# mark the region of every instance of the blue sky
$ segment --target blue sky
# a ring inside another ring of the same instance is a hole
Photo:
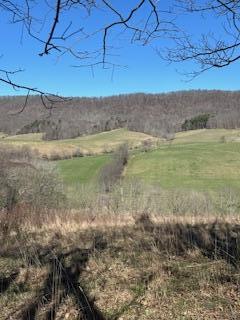
[[[0,68],[16,69],[19,68],[26,70],[14,77],[14,81],[20,83],[36,87],[42,90],[67,96],[104,96],[123,93],[145,92],[150,93],[156,93],[180,90],[199,89],[207,89],[240,90],[239,80],[240,68],[238,62],[226,68],[213,70],[204,73],[197,78],[187,83],[186,78],[178,72],[184,70],[191,71],[194,67],[190,62],[188,65],[176,64],[169,65],[158,56],[152,46],[146,46],[132,45],[123,41],[123,39],[117,39],[114,44],[121,48],[116,51],[117,55],[116,62],[127,67],[115,68],[113,73],[112,69],[106,70],[99,66],[94,68],[94,75],[91,68],[75,68],[71,66],[80,63],[66,56],[58,60],[55,55],[50,55],[41,57],[37,54],[41,51],[41,44],[25,35],[22,44],[20,40],[21,30],[18,25],[13,25],[1,20],[0,24],[1,30],[1,43],[4,44],[1,49]],[[199,35],[199,30],[212,28],[214,29],[216,22],[212,17],[205,24],[201,19],[197,19],[193,16],[182,16],[180,22],[183,24],[194,34]],[[25,94],[20,91],[15,92],[9,86],[0,85],[0,95]],[[98,27],[96,22],[100,13],[96,13],[89,21],[89,25],[93,30]],[[154,47],[164,45],[165,40],[161,38],[154,42]],[[87,46],[93,49],[96,42],[96,37],[86,43]],[[75,21],[79,20],[78,11],[72,13],[71,18]],[[120,6],[123,11],[128,8]]]

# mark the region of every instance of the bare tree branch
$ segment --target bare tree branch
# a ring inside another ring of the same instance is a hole
[[[100,66],[113,69],[121,64],[115,62],[116,57],[113,50],[117,50],[119,39],[113,41],[112,34],[125,35],[125,43],[136,43],[145,46],[159,39],[166,37],[174,42],[172,46],[168,48],[164,58],[171,62],[194,61],[198,66],[197,70],[192,73],[196,75],[212,68],[222,68],[240,60],[240,0],[172,0],[172,9],[166,9],[162,1],[152,0],[136,0],[120,8],[110,0],[55,0],[54,6],[46,0],[24,0],[22,3],[16,0],[0,0],[0,12],[7,15],[13,24],[21,23],[22,36],[34,39],[40,47],[38,54],[42,57],[55,54],[58,59],[67,54],[78,61],[74,66],[89,66],[92,71],[93,66]],[[216,18],[215,23],[219,22],[223,32],[203,34],[198,40],[183,29],[182,33],[180,28],[175,21],[175,17],[182,14],[190,14],[209,15]],[[49,97],[58,97],[32,87],[25,86],[17,83],[12,80],[14,73],[2,69],[0,82],[10,85],[14,89],[21,89],[26,90],[27,94],[32,93],[39,94],[42,98],[44,106],[52,105],[53,101]],[[100,16],[95,25],[94,31],[90,21],[94,15]]]
[[[15,74],[24,71],[20,69],[15,71],[10,71],[2,69],[0,69],[0,82],[9,85],[15,90],[24,90],[27,92],[24,103],[22,107],[17,113],[20,113],[24,111],[27,105],[30,93],[39,95],[41,99],[43,105],[46,109],[51,110],[54,106],[54,104],[65,101],[69,99],[61,96],[42,91],[36,88],[16,83],[11,80],[11,76],[15,75]]]
[[[59,22],[60,11],[61,7],[61,0],[57,0],[56,3],[55,15],[52,26],[51,27],[49,36],[45,44],[44,51],[39,55],[41,56],[45,54],[49,54],[50,50],[54,49],[58,50],[58,48],[54,45],[52,43],[53,38],[56,27]]]
[[[203,72],[213,68],[222,68],[228,66],[236,61],[240,60],[240,0],[216,0],[212,1],[206,0],[202,1],[194,0],[177,0],[178,8],[181,8],[181,13],[188,14],[199,14],[204,15],[205,21],[210,17],[212,24],[212,19],[215,15],[216,21],[216,30],[218,21],[220,25],[219,28],[215,33],[209,32],[201,35],[199,40],[196,39],[196,35],[191,36],[189,31],[184,31],[172,38],[173,42],[173,46],[168,48],[166,54],[162,55],[168,62],[177,62],[194,61],[198,67],[195,71],[185,73],[189,76],[193,77],[197,76]]]

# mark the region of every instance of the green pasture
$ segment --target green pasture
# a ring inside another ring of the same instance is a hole
[[[223,143],[209,142],[201,143],[196,143],[174,144],[162,146],[156,150],[154,150],[144,153],[137,153],[131,157],[124,175],[128,178],[137,178],[142,180],[146,183],[157,184],[166,189],[191,189],[205,191],[222,189],[227,188],[240,189],[240,144],[235,142]]]
[[[90,156],[57,161],[56,165],[65,183],[69,186],[79,184],[86,184],[95,181],[101,167],[111,159],[111,153],[101,154],[104,152],[110,152],[117,148],[122,143],[126,142],[135,150],[130,152],[130,156],[127,167],[124,172],[124,179],[133,179],[137,178],[147,184],[156,184],[165,189],[188,189],[206,191],[212,190],[235,189],[240,190],[240,130],[209,129],[196,130],[176,133],[174,140],[168,141],[161,139],[157,139],[139,132],[132,132],[125,129],[118,129],[112,131],[70,139],[58,141],[42,141],[42,134],[29,134],[14,136],[5,136],[0,134],[0,143],[11,143],[15,145],[27,145],[38,149],[41,153],[54,152],[71,152],[77,148],[85,152],[94,155]],[[140,146],[145,139],[150,139],[154,142],[151,150],[144,152],[139,149],[134,148]]]
[[[64,182],[69,186],[73,186],[79,184],[85,184],[96,181],[100,168],[106,164],[111,159],[111,155],[100,155],[98,156],[92,156],[63,160],[57,161],[57,167]]]

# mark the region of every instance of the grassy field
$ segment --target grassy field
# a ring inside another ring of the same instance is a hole
[[[174,141],[162,143],[158,149],[145,153],[136,153],[130,160],[127,169],[125,173],[126,177],[136,177],[148,183],[160,185],[163,189],[191,189],[201,191],[218,190],[226,188],[230,188],[240,190],[240,130],[212,129],[204,129],[176,133]]]
[[[238,129],[201,129],[197,130],[193,130],[181,132],[177,133],[175,139],[173,140],[173,144],[192,143],[213,142],[240,142],[240,130]]]
[[[240,189],[240,143],[222,143],[206,142],[202,143],[173,144],[170,146],[163,146],[156,150],[145,153],[138,153],[131,157],[125,173],[126,177],[136,177],[143,180],[148,183],[157,184],[164,188],[173,188],[201,190],[201,191],[222,189],[227,188]]]
[[[141,152],[137,150],[130,154],[130,158],[124,174],[125,179],[132,178],[137,178],[149,184],[156,184],[165,189],[183,189],[201,191],[214,191],[228,189],[240,190],[240,144],[236,142],[240,134],[240,130],[197,130],[177,134],[175,139],[171,142],[160,143],[159,147],[147,152]],[[65,182],[69,185],[79,183],[84,183],[91,182],[97,175],[101,167],[110,159],[110,155],[102,155],[100,156],[86,157],[59,161],[57,163]]]
[[[144,140],[149,139],[153,141],[155,146],[152,150],[145,152],[138,150],[133,151],[130,155],[129,162],[124,173],[125,178],[137,178],[149,184],[156,184],[165,189],[190,189],[200,191],[218,190],[228,188],[240,190],[240,130],[213,129],[209,130],[204,129],[177,133],[174,140],[170,141],[158,140],[142,133],[132,132],[125,129],[119,129],[111,131],[67,140],[53,141],[42,141],[42,134],[30,134],[4,137],[0,135],[0,143],[10,143],[16,146],[26,145],[36,149],[42,154],[50,154],[54,153],[65,154],[71,153],[78,148],[85,153],[95,154],[95,156],[84,157],[58,161],[57,166],[65,183],[69,186],[80,183],[85,184],[89,182],[93,182],[102,166],[110,159],[111,155],[96,155],[106,151],[111,152],[122,143],[126,142],[133,148],[141,145]]]
[[[77,158],[65,160],[61,160],[57,162],[57,166],[62,177],[65,183],[69,186],[83,183],[85,184],[94,181],[98,175],[99,169],[111,159],[111,155],[107,154],[107,155],[92,156],[88,157]]]
[[[137,147],[141,145],[142,141],[149,140],[156,141],[157,139],[144,133],[128,131],[127,129],[119,129],[110,131],[97,134],[84,136],[71,139],[48,141],[42,140],[42,133],[27,134],[12,136],[4,136],[0,134],[0,144],[10,144],[19,147],[23,146],[27,146],[38,151],[42,155],[46,155],[59,154],[60,156],[69,155],[73,154],[76,150],[80,150],[84,154],[100,154],[104,152],[110,152],[117,148],[121,144],[125,142],[128,143],[131,148]]]
[[[6,137],[8,135],[4,134],[6,133],[0,132],[0,139],[2,139]]]

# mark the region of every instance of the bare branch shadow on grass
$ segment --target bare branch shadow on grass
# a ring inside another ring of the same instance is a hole
[[[240,225],[220,222],[209,223],[191,224],[176,223],[156,224],[146,215],[142,215],[136,222],[137,226],[141,227],[144,231],[153,236],[154,242],[160,251],[175,255],[182,255],[186,254],[188,250],[195,249],[199,249],[202,254],[210,259],[216,260],[217,259],[223,259],[228,263],[232,265],[236,268],[240,267]]]
[[[19,273],[20,272],[15,272],[10,275],[11,276],[5,277],[0,277],[0,294],[2,294],[6,291],[7,291],[10,286],[14,281],[17,277]]]
[[[82,249],[78,248],[64,253],[56,254],[48,262],[50,266],[50,270],[42,288],[38,293],[34,299],[20,315],[19,319],[26,320],[33,320],[37,319],[38,309],[43,308],[47,310],[44,315],[44,319],[49,320],[55,319],[57,311],[64,300],[69,296],[73,298],[79,312],[79,319],[90,320],[104,320],[105,318],[95,305],[93,300],[89,298],[80,285],[79,280],[81,273],[84,269],[92,253],[96,250],[105,250],[106,244],[100,236],[94,238],[92,247],[88,249]]]
[[[49,246],[48,248],[40,247],[38,257],[29,260],[30,265],[40,261],[42,266],[49,266],[49,271],[42,287],[37,293],[33,299],[20,314],[18,319],[27,320],[37,320],[39,312],[41,310],[41,319],[54,320],[59,309],[67,297],[71,297],[74,301],[79,314],[78,319],[95,320],[102,320],[106,319],[95,305],[93,299],[89,298],[79,282],[82,272],[85,268],[91,256],[96,250],[100,252],[106,248],[107,243],[102,234],[98,234],[93,240],[92,246],[88,249],[76,248],[67,251],[62,249],[55,245]],[[123,228],[118,230],[116,236],[128,237],[128,231],[133,235],[134,231],[140,231],[141,238],[136,237],[137,246],[143,250],[151,250],[152,243],[149,238],[153,239],[158,251],[168,255],[181,256],[187,255],[190,250],[198,249],[202,254],[212,260],[223,259],[228,263],[236,268],[239,268],[240,256],[240,226],[236,224],[222,223],[210,223],[188,224],[174,223],[156,224],[146,215],[142,215],[136,222],[135,226],[127,230]],[[136,302],[135,298],[128,304],[117,310],[112,319],[118,319],[124,313],[126,309],[131,308]],[[117,250],[117,243],[113,244],[108,243],[113,250]],[[11,281],[4,280],[6,290]],[[222,279],[222,281],[231,281],[231,277],[228,279]],[[150,237],[144,237],[144,232]],[[122,246],[118,250],[124,250]],[[5,252],[7,256],[11,252]]]

